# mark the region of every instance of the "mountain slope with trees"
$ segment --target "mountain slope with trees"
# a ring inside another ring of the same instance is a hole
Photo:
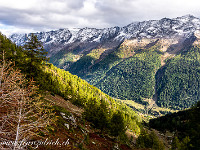
[[[156,53],[157,46],[155,46],[150,49],[146,49],[145,51],[137,53],[132,57],[125,60],[121,62],[108,71],[103,79],[94,85],[98,87],[109,95],[120,99],[131,99],[141,103],[143,98],[152,98],[155,93],[154,89],[155,81],[155,73],[161,65],[160,62],[160,56],[161,56],[157,51]]]
[[[46,134],[43,129],[40,133],[35,131],[37,137],[30,136],[29,140],[38,139],[38,135],[40,137],[49,135],[53,138],[51,134],[55,134],[54,131],[61,122],[62,129],[59,126],[59,130],[64,130],[66,128],[66,124],[63,118],[67,118],[61,114],[63,112],[70,117],[70,116],[66,111],[61,108],[57,108],[57,106],[51,106],[52,101],[48,101],[45,97],[47,90],[53,95],[59,95],[74,104],[85,110],[81,117],[84,117],[80,120],[86,120],[90,122],[96,130],[100,130],[101,133],[108,134],[115,137],[119,137],[120,141],[125,141],[126,138],[125,131],[129,130],[130,131],[137,135],[140,133],[140,125],[141,119],[139,115],[124,104],[115,100],[95,87],[89,84],[85,81],[75,75],[73,75],[66,71],[58,68],[46,62],[45,53],[39,41],[33,35],[30,41],[32,42],[25,44],[25,49],[22,47],[18,47],[9,40],[4,36],[0,34],[0,48],[2,60],[12,60],[13,64],[11,67],[14,70],[21,69],[22,74],[27,78],[23,80],[29,82],[27,81],[34,79],[35,81],[34,86],[35,84],[38,88],[34,95],[36,96],[40,95],[42,96],[38,103],[42,103],[39,108],[44,108],[43,110],[39,109],[39,112],[44,113],[50,115],[50,111],[45,113],[49,109],[54,112],[52,117],[56,119],[51,119],[52,122],[49,124],[44,126],[44,129],[48,131]],[[32,114],[26,114],[24,117],[30,117],[31,124],[35,123],[31,119],[35,120],[39,114],[36,110],[32,110],[36,113],[33,114],[28,110],[26,110]],[[28,100],[25,104],[32,103],[36,103],[36,99],[30,95],[27,96],[34,98],[33,102]],[[30,90],[27,83],[23,84],[24,88]],[[2,104],[4,101],[4,98],[0,100]],[[2,83],[6,84],[4,78]],[[68,129],[64,131],[68,134]],[[3,72],[3,67],[1,67],[1,71]],[[35,105],[31,106],[36,109]],[[30,108],[25,106],[26,109]],[[0,114],[3,115],[4,111]],[[8,76],[11,72],[8,72]],[[43,117],[43,121],[46,119]],[[46,121],[50,121],[48,118]],[[3,65],[5,61],[1,64]],[[35,115],[33,117],[30,115]],[[28,67],[31,66],[31,69]],[[41,123],[39,126],[43,124]],[[33,131],[27,130],[33,132]]]
[[[156,77],[157,80],[156,85],[156,90],[158,95],[157,104],[162,107],[172,108],[177,109],[183,108],[187,108],[199,101],[200,95],[199,91],[200,89],[199,82],[200,84],[199,75],[199,70],[200,64],[199,55],[200,50],[199,46],[192,46],[192,47],[183,52],[167,62],[165,66],[158,71]]]
[[[198,150],[200,146],[200,120],[199,115],[200,117],[200,110],[199,112],[200,106],[200,102],[199,102],[191,108],[187,110],[182,111],[175,113],[169,114],[165,116],[157,118],[150,120],[149,125],[150,127],[161,131],[164,133],[167,131],[173,132],[174,134],[173,140],[172,143],[172,148],[173,150],[178,149],[179,150],[185,149],[189,149]]]
[[[102,57],[101,61],[95,60],[90,53],[86,56],[83,57],[71,65],[69,72],[76,74],[90,83],[101,89],[104,92],[113,97],[124,100],[126,99],[145,104],[144,99],[155,99],[157,106],[175,109],[180,109],[189,108],[199,100],[199,82],[198,78],[199,58],[199,49],[197,37],[191,36],[179,45],[179,48],[172,49],[172,46],[164,44],[162,40],[155,40],[147,45],[143,39],[144,45],[140,46],[123,43],[114,51],[106,56]],[[164,46],[167,46],[167,51],[163,51]],[[191,40],[189,44],[187,40]],[[130,39],[127,43],[132,41]]]
[[[154,20],[132,23],[124,27],[117,27],[101,29],[90,28],[76,29],[71,30],[63,29],[48,32],[34,33],[43,44],[45,48],[49,53],[50,60],[54,65],[82,78],[91,84],[98,87],[107,94],[115,98],[119,98],[125,100],[131,100],[146,104],[143,100],[148,99],[153,99],[159,107],[168,107],[172,109],[182,109],[190,107],[198,101],[199,97],[198,62],[198,52],[194,52],[197,54],[188,53],[186,57],[185,52],[195,49],[199,45],[200,33],[199,31],[200,19],[190,15],[170,19],[168,18],[164,18],[160,20]],[[13,41],[19,45],[23,45],[32,34],[20,35],[15,34],[10,37]]]

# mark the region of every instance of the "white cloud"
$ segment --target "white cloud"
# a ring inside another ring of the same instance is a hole
[[[0,6],[2,6],[15,9],[27,9],[31,8],[31,7],[36,5],[36,1],[38,0],[28,0],[30,1],[24,0],[0,0]]]
[[[35,31],[40,31],[51,29],[81,27],[92,27],[101,28],[115,26],[124,26],[132,22],[136,21],[140,21],[154,19],[160,19],[164,17],[174,18],[175,17],[182,16],[187,14],[191,14],[197,17],[200,17],[200,0],[161,0],[163,1],[157,0],[105,0],[0,0],[0,22],[5,27],[0,26],[0,31],[4,32],[5,30],[10,33],[13,32],[21,32],[26,31],[30,32]],[[4,28],[7,26],[7,29]]]
[[[11,26],[0,24],[0,32],[7,36],[8,36],[14,33],[26,33],[35,32],[36,30],[32,28],[21,28],[13,26]]]

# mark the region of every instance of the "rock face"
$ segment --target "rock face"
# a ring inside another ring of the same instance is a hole
[[[158,20],[154,20],[139,22],[135,22],[123,27],[116,27],[100,29],[93,28],[71,29],[61,29],[53,31],[45,32],[35,33],[40,41],[42,41],[45,49],[49,52],[48,56],[53,57],[57,53],[63,50],[67,53],[68,52],[72,52],[78,54],[82,54],[84,55],[88,53],[93,49],[101,47],[101,48],[112,49],[117,47],[126,39],[137,39],[139,40],[143,38],[151,39],[160,38],[172,39],[173,38],[186,38],[192,35],[196,31],[200,29],[200,19],[195,17],[191,15],[185,15],[187,16],[178,17],[173,19],[165,18]],[[18,45],[23,45],[27,41],[27,37],[31,34],[14,34],[10,36],[11,40]]]

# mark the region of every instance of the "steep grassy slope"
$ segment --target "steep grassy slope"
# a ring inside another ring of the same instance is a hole
[[[117,142],[114,137],[109,136],[106,132],[103,133],[98,129],[90,122],[87,121],[82,114],[84,110],[84,109],[72,104],[71,102],[66,100],[60,96],[56,95],[53,95],[48,92],[46,92],[44,98],[52,104],[56,117],[58,118],[56,124],[49,127],[49,134],[43,136],[44,139],[48,138],[48,141],[58,141],[61,145],[53,144],[55,145],[39,145],[38,149],[40,150],[48,149],[46,150],[53,149],[65,150],[68,149],[73,149],[77,150],[82,149],[86,149],[90,150],[95,149],[100,149],[104,150],[109,149],[113,149],[116,145],[121,148],[119,149],[126,150],[131,150],[132,148],[126,144],[123,144],[123,142]]]

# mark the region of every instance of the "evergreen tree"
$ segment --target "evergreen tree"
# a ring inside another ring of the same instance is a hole
[[[26,59],[27,63],[26,69],[25,70],[27,74],[28,72],[28,76],[33,77],[37,74],[39,69],[44,65],[47,60],[48,62],[48,58],[46,57],[47,53],[44,49],[41,42],[38,40],[36,35],[32,34],[31,35],[29,39],[28,37],[28,42],[24,45],[25,53],[27,57]]]
[[[111,119],[111,126],[110,124],[111,128],[111,133],[113,136],[117,136],[121,134],[122,133],[124,133],[125,129],[125,125],[124,118],[122,112],[118,111],[115,113],[114,113]]]
[[[164,150],[165,149],[164,145],[162,141],[160,141],[158,137],[154,131],[153,131],[149,134],[149,138],[150,138],[152,143],[152,147],[150,147],[154,150]]]
[[[193,146],[191,145],[190,144],[190,139],[187,135],[182,141],[182,143],[180,145],[180,150],[188,150]]]
[[[172,141],[172,145],[171,150],[176,150],[180,148],[180,143],[179,139],[175,136]]]
[[[165,149],[164,146],[163,142],[159,140],[158,136],[156,135],[154,131],[153,131],[149,133],[148,134],[147,130],[142,130],[141,133],[136,142],[137,147],[140,148],[150,148],[154,150],[163,150]]]

